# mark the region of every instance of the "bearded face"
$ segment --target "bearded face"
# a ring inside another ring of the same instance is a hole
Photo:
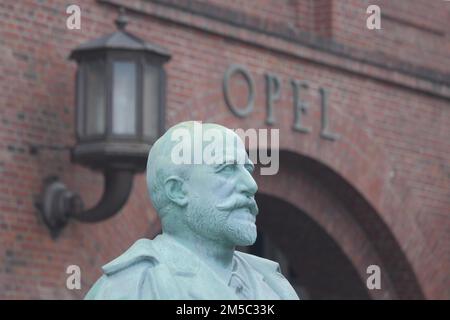
[[[253,168],[251,163],[244,165],[231,162],[214,167],[205,165],[196,166],[187,184],[190,199],[185,217],[187,225],[196,233],[206,238],[236,246],[245,246],[252,245],[256,240],[257,232],[255,223],[258,210],[254,197],[257,189],[256,184],[251,175]]]

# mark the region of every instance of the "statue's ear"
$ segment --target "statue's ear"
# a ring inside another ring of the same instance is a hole
[[[187,192],[186,192],[183,179],[177,176],[171,176],[165,179],[164,185],[165,193],[168,198],[169,199],[173,202],[180,206],[184,206],[187,205],[188,201]]]

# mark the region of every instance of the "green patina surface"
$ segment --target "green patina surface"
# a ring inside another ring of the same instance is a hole
[[[168,130],[153,146],[149,154],[147,168],[147,183],[151,199],[160,218],[163,232],[153,240],[141,239],[120,256],[103,267],[103,275],[86,295],[86,299],[298,299],[297,294],[281,273],[277,263],[260,257],[236,251],[235,246],[247,246],[254,243],[257,235],[255,221],[258,211],[254,196],[258,188],[252,176],[254,166],[248,157],[242,140],[231,130],[216,124],[206,124],[190,121],[178,124]]]

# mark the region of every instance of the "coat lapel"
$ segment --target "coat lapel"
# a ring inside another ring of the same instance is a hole
[[[166,235],[160,235],[154,239],[155,247],[161,257],[161,262],[166,265],[173,277],[175,277],[179,291],[178,296],[182,299],[203,299],[222,300],[237,299],[237,297],[228,285],[221,279],[196,255]]]

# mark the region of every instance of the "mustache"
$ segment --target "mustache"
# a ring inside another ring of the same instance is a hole
[[[223,211],[231,211],[237,209],[243,208],[247,208],[250,210],[251,214],[255,216],[257,215],[259,210],[256,202],[252,196],[252,198],[244,197],[233,197],[229,199],[220,204],[216,205],[216,209]]]

